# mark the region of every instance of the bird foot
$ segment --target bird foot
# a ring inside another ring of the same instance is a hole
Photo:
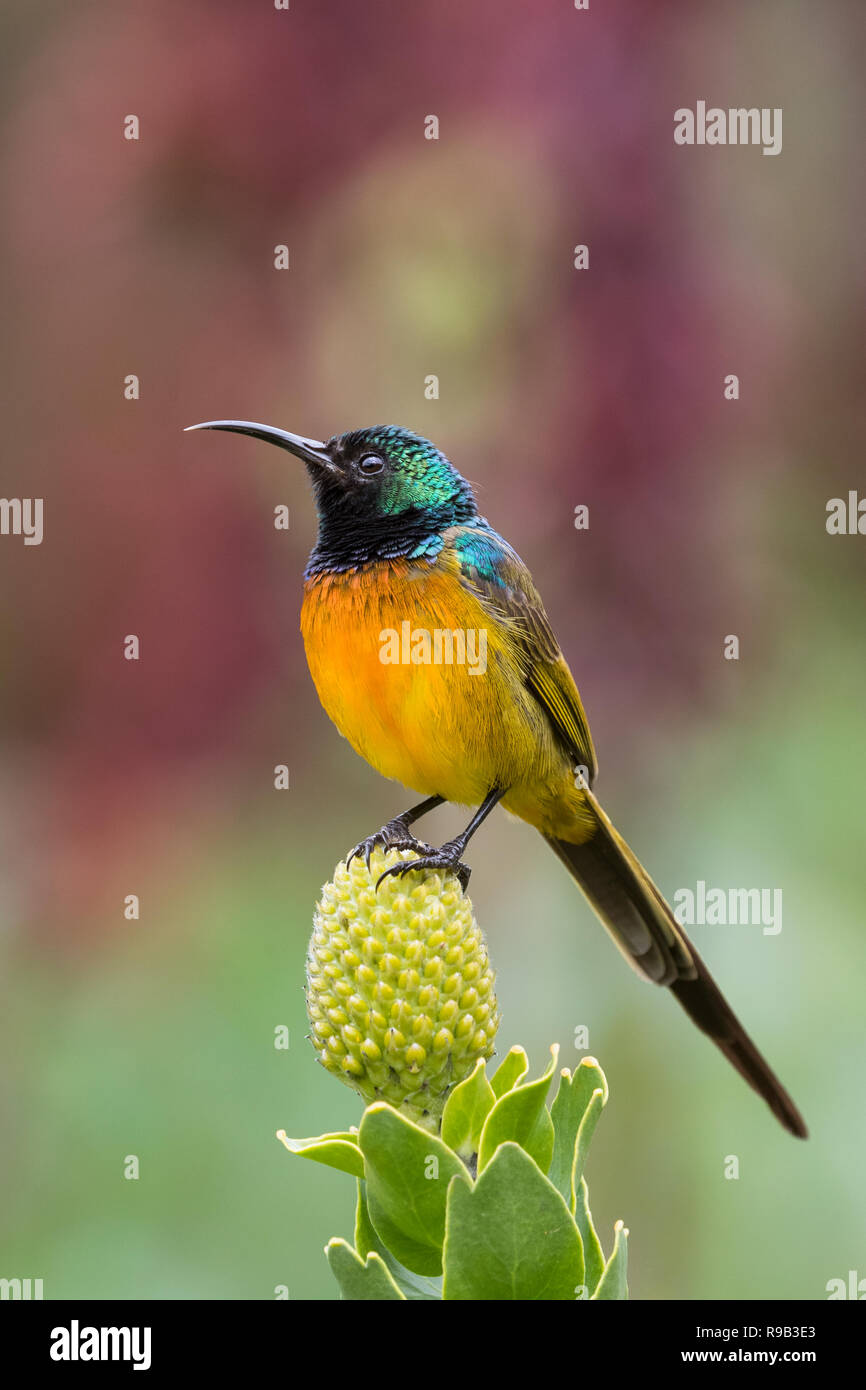
[[[379,878],[376,885],[377,890],[382,881],[390,875],[401,876],[414,870],[440,870],[454,874],[465,893],[472,870],[459,859],[464,847],[458,839],[444,843],[438,850],[425,846],[418,848],[419,858],[411,861],[400,861],[386,870]]]
[[[369,871],[372,851],[377,848],[387,851],[392,849],[403,850],[412,850],[421,856],[433,852],[430,846],[416,838],[411,832],[409,825],[401,815],[389,822],[376,832],[360,841],[349,854],[346,861],[347,869],[355,857],[363,857]]]

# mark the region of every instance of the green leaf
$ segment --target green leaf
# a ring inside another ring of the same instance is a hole
[[[588,1190],[585,1178],[581,1177],[578,1184],[575,1211],[575,1220],[581,1235],[584,1249],[585,1267],[585,1282],[591,1297],[596,1289],[603,1272],[605,1263],[603,1251],[593,1223],[588,1204]]]
[[[383,1253],[386,1249],[379,1238],[371,1222],[366,1199],[365,1184],[361,1179],[357,1181],[357,1200],[354,1231],[355,1247],[363,1258],[373,1251],[385,1258]]]
[[[483,1124],[496,1099],[494,1092],[486,1076],[484,1059],[480,1057],[472,1074],[452,1090],[444,1107],[441,1131],[442,1140],[454,1151],[467,1159],[478,1151]]]
[[[454,1180],[449,1187],[444,1262],[443,1299],[448,1300],[571,1301],[584,1280],[584,1262],[580,1235],[562,1197],[518,1143],[505,1142],[472,1187]]]
[[[552,1058],[544,1074],[537,1081],[518,1086],[505,1092],[497,1101],[485,1120],[480,1142],[478,1168],[480,1173],[492,1159],[499,1145],[508,1141],[516,1142],[534,1159],[542,1172],[546,1172],[550,1165],[554,1142],[554,1126],[545,1104],[546,1096],[558,1055],[558,1044],[551,1047]]]
[[[364,1183],[359,1179],[355,1226],[355,1246],[362,1259],[373,1252],[379,1255],[387,1267],[397,1287],[407,1300],[418,1301],[442,1301],[442,1278],[431,1278],[414,1274],[399,1262],[384,1246],[371,1222],[367,1206]]]
[[[548,1176],[562,1194],[571,1210],[575,1211],[575,1198],[577,1181],[574,1177],[575,1151],[580,1124],[594,1091],[601,1088],[606,1103],[608,1091],[606,1079],[594,1057],[585,1057],[579,1064],[572,1075],[568,1070],[562,1070],[558,1092],[550,1110],[555,1132],[554,1150]]]
[[[340,1286],[343,1299],[357,1301],[365,1300],[382,1301],[405,1301],[403,1295],[397,1287],[382,1259],[375,1253],[370,1253],[365,1262],[351,1246],[341,1239],[333,1237],[325,1249],[329,1264]]]
[[[615,1223],[615,1238],[614,1249],[595,1292],[592,1297],[596,1301],[613,1300],[628,1300],[627,1277],[627,1238],[629,1233],[621,1220]]]
[[[605,1101],[603,1090],[599,1089],[593,1092],[580,1124],[576,1141],[573,1175],[572,1179],[575,1191],[582,1177],[592,1138]]]
[[[277,1132],[277,1137],[290,1152],[348,1173],[359,1178],[364,1178],[364,1167],[363,1158],[358,1147],[358,1136],[350,1132],[338,1132],[307,1139],[290,1139],[282,1130]]]
[[[500,1097],[519,1083],[528,1070],[529,1063],[527,1054],[521,1046],[513,1046],[492,1076],[490,1084],[496,1098]]]
[[[370,1219],[379,1237],[391,1253],[411,1271],[424,1275],[438,1275],[441,1271],[448,1183],[454,1177],[467,1184],[471,1181],[464,1165],[440,1139],[412,1122],[385,1103],[379,1102],[365,1110],[359,1130],[359,1144],[365,1160],[368,1211]]]

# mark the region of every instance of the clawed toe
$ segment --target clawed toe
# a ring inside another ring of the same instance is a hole
[[[377,847],[385,852],[390,850],[413,851],[419,854],[431,853],[431,847],[415,838],[405,822],[398,818],[384,826],[378,831],[359,842],[347,857],[346,863],[347,869],[356,857],[362,857],[369,872],[371,855]]]
[[[452,874],[456,876],[465,893],[472,870],[458,858],[457,846],[453,850],[450,845],[445,845],[439,850],[434,850],[424,847],[427,852],[423,853],[416,860],[400,861],[385,870],[376,882],[376,891],[384,879],[390,876],[403,876],[410,871],[437,870]]]

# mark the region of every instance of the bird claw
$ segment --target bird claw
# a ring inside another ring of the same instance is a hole
[[[457,878],[463,891],[466,891],[471,873],[471,868],[462,862],[459,857],[462,846],[454,842],[449,842],[437,849],[432,849],[428,846],[424,846],[424,851],[417,860],[401,861],[385,870],[376,882],[376,891],[384,879],[391,875],[401,877],[410,871],[438,870],[454,874]]]
[[[370,861],[373,850],[379,848],[386,852],[391,849],[404,850],[412,850],[422,855],[433,852],[430,846],[413,836],[408,825],[402,817],[397,817],[373,834],[365,838],[356,845],[347,857],[346,864],[347,869],[355,857],[363,857],[368,871],[370,870]]]

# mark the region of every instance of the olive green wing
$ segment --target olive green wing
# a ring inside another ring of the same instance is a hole
[[[476,595],[493,617],[511,633],[527,687],[546,711],[553,725],[579,765],[587,768],[590,785],[596,776],[597,760],[588,724],[577,687],[557,642],[529,570],[512,548],[494,531],[485,527],[459,527],[447,534],[446,543],[458,562],[461,582]]]

